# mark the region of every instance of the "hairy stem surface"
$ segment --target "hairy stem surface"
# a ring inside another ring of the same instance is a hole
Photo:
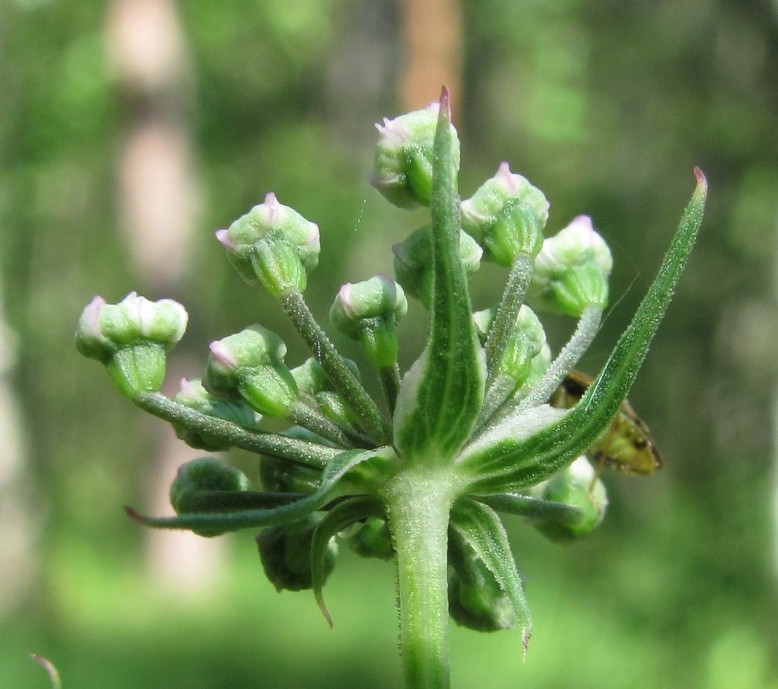
[[[447,476],[428,471],[405,472],[394,479],[387,488],[385,496],[390,527],[393,534],[397,556],[397,581],[400,612],[400,641],[405,689],[449,689],[447,566],[448,525],[453,491]]]

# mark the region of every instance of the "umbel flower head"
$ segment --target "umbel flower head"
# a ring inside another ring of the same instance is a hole
[[[590,386],[564,387],[597,332],[607,303],[612,256],[588,216],[578,216],[564,229],[543,236],[549,215],[545,195],[505,164],[464,202],[458,193],[459,147],[445,88],[438,104],[382,124],[372,181],[387,199],[399,206],[429,205],[430,221],[395,248],[396,282],[384,274],[343,286],[329,312],[334,328],[358,341],[380,384],[382,399],[370,397],[354,364],[341,356],[307,307],[303,294],[320,250],[318,228],[272,196],[217,235],[239,275],[268,289],[310,350],[312,358],[289,371],[283,360],[287,348],[279,337],[257,324],[213,343],[202,383],[185,381],[175,401],[158,394],[158,367],[146,375],[144,358],[134,356],[134,382],[119,385],[138,407],[172,423],[184,441],[210,451],[237,447],[257,453],[262,485],[254,486],[243,474],[210,457],[182,466],[170,492],[176,516],[152,518],[127,509],[135,520],[155,528],[188,529],[206,537],[241,529],[259,529],[259,552],[265,573],[279,590],[310,588],[329,622],[321,588],[334,563],[338,540],[362,556],[396,560],[404,679],[407,687],[448,687],[447,622],[449,613],[457,623],[485,632],[517,626],[525,649],[532,628],[527,604],[500,513],[520,515],[553,540],[579,538],[591,532],[604,518],[608,499],[599,472],[605,462],[629,470],[632,456],[621,449],[645,429],[625,402],[694,244],[706,199],[706,179],[696,169],[697,186],[662,264],[633,319]],[[162,355],[180,336],[185,319],[181,307],[159,306],[159,313],[117,335],[107,307],[101,299],[87,307],[79,323],[76,342],[82,352],[114,370],[128,349],[150,347]],[[427,344],[407,371],[399,370],[396,324],[407,312],[406,294],[426,306]],[[503,296],[493,307],[474,314],[467,285],[482,257],[508,269]],[[577,320],[566,345],[554,354],[546,341],[541,318],[545,310],[565,314]],[[265,416],[286,418],[289,427],[280,433],[263,430]]]

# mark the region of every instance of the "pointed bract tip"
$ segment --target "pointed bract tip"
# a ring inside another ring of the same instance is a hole
[[[316,596],[316,601],[318,606],[329,626],[331,630],[334,626],[332,618],[325,604],[322,596],[319,591]]]
[[[441,90],[440,101],[440,111],[442,115],[444,112],[448,120],[452,119],[451,118],[450,101],[450,93],[447,87],[443,85]]]
[[[694,174],[696,178],[698,185],[703,187],[707,189],[707,181],[705,175],[699,167],[694,167]]]
[[[59,674],[53,663],[44,657],[34,653],[29,653],[31,659],[42,666],[49,676],[51,683],[53,689],[60,689],[61,686]]]
[[[135,522],[144,526],[155,528],[166,528],[163,526],[158,523],[165,520],[160,520],[141,514],[129,505],[125,505],[124,508],[126,515]]]
[[[529,641],[532,633],[532,629],[533,628],[529,627],[522,630],[522,661],[526,662]]]
[[[146,524],[146,519],[139,513],[135,509],[128,505],[125,505],[124,508],[126,515],[132,520],[138,523],[142,524]]]
[[[48,668],[52,666],[51,662],[46,658],[35,653],[29,653],[31,659],[37,663],[48,669]]]

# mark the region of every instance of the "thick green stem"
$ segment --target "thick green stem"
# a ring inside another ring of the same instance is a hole
[[[400,614],[400,641],[405,689],[449,689],[447,566],[448,526],[453,492],[449,477],[427,470],[406,471],[391,481],[384,495],[387,505],[388,520],[397,553],[397,579]]]

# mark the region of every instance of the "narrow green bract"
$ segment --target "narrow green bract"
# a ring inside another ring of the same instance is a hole
[[[484,392],[485,360],[475,332],[465,272],[459,256],[459,238],[461,227],[459,197],[457,191],[457,172],[452,155],[453,137],[449,124],[448,99],[442,99],[434,148],[434,168],[432,180],[432,257],[433,283],[429,339],[423,356],[411,369],[401,386],[395,418],[395,445],[409,461],[429,463],[447,463],[467,439],[478,416]]]

